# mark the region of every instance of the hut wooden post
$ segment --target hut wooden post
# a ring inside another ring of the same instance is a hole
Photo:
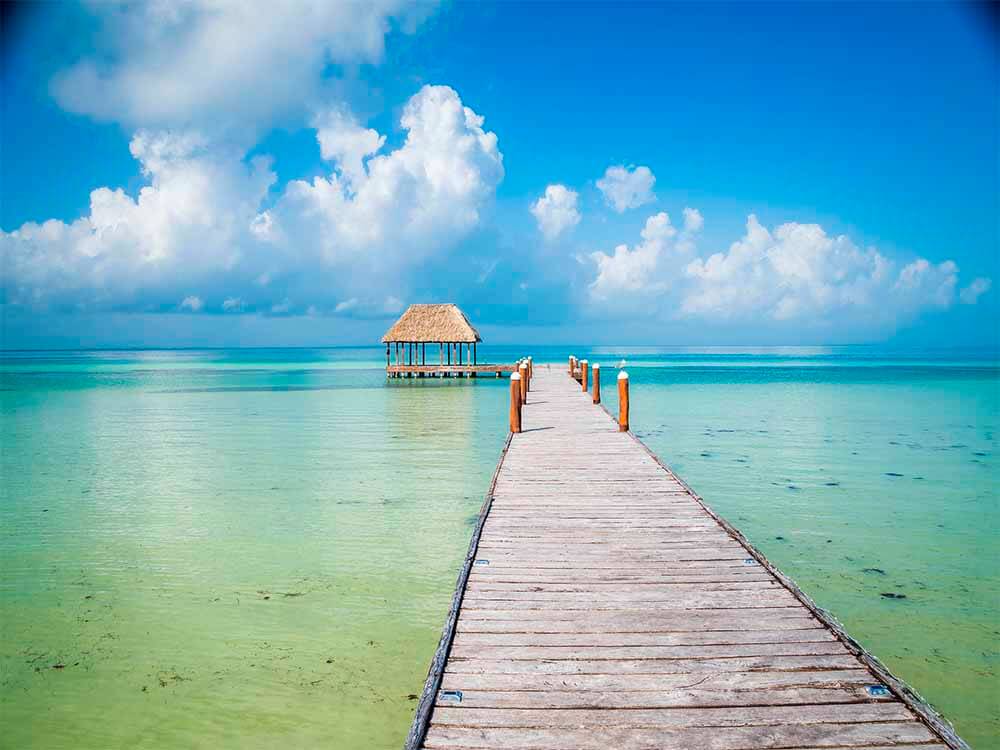
[[[595,363],[593,370],[593,404],[600,404],[600,363]]]
[[[522,405],[527,403],[527,365],[523,362],[521,362],[518,367],[520,386],[521,399]]]
[[[478,364],[477,345],[475,341],[472,346],[473,346],[473,364],[476,365]]]
[[[580,364],[581,374],[581,387],[583,392],[586,393],[588,390],[588,375],[589,363],[587,359],[583,359]]]
[[[521,376],[516,372],[511,375],[510,398],[510,431],[513,433],[521,433],[521,386],[520,384]]]
[[[617,380],[618,384],[619,406],[619,431],[626,432],[629,430],[629,377],[627,372],[623,370],[619,372]]]
[[[391,364],[390,350],[390,346],[387,342],[386,347],[386,361],[387,371]]]

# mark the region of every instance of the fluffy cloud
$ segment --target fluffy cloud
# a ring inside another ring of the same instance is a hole
[[[598,251],[590,256],[597,265],[597,276],[590,286],[591,293],[595,299],[602,300],[609,299],[619,293],[631,293],[640,291],[648,293],[660,291],[668,285],[669,274],[662,272],[660,258],[678,232],[666,212],[649,217],[641,233],[642,242],[631,248],[624,244],[617,246],[611,256]]]
[[[693,317],[718,320],[830,320],[836,315],[853,313],[862,318],[890,323],[928,308],[945,309],[954,303],[959,270],[952,260],[936,264],[920,258],[895,271],[895,264],[874,248],[860,249],[846,235],[830,236],[819,225],[788,222],[768,231],[753,214],[748,217],[745,234],[726,251],[693,258],[695,233],[703,227],[702,215],[693,209],[685,209],[684,230],[676,233],[664,212],[651,217],[642,233],[642,242],[631,249],[621,244],[612,255],[593,253],[597,273],[589,289],[596,300],[624,299],[628,305],[641,298],[668,317]],[[979,279],[962,291],[963,301],[972,302],[989,287],[989,279]]]
[[[119,189],[100,188],[92,192],[89,214],[69,224],[53,220],[0,234],[0,250],[5,258],[0,277],[8,303],[34,307],[177,310],[177,298],[183,310],[291,312],[311,304],[328,309],[330,299],[358,297],[350,307],[358,312],[395,310],[401,303],[395,297],[385,300],[386,288],[405,292],[406,269],[448,249],[479,225],[482,209],[491,201],[504,172],[496,135],[483,129],[483,118],[463,105],[456,92],[445,86],[425,86],[407,103],[400,122],[408,136],[399,148],[383,154],[384,137],[359,125],[339,104],[314,120],[321,152],[333,171],[310,182],[291,181],[272,207],[262,210],[275,177],[266,158],[245,161],[240,150],[221,147],[194,131],[138,132],[129,146],[148,182],[135,199]]]
[[[192,312],[199,312],[204,308],[204,303],[202,299],[192,295],[185,298],[180,305],[180,309],[184,310],[188,310]]]
[[[970,285],[962,289],[959,294],[961,304],[972,305],[977,303],[979,297],[989,291],[992,285],[991,279],[980,277],[975,279]]]
[[[496,135],[483,129],[484,118],[463,105],[455,90],[445,86],[425,86],[406,104],[400,122],[408,137],[397,150],[378,155],[384,141],[375,131],[366,130],[344,115],[322,118],[319,136],[324,156],[333,162],[333,173],[310,181],[290,181],[283,197],[267,217],[272,228],[267,239],[288,256],[307,246],[317,248],[326,263],[334,265],[346,260],[355,264],[355,272],[382,273],[388,264],[399,272],[440,249],[451,245],[479,224],[483,207],[490,201],[505,173]]]
[[[653,189],[655,182],[655,178],[650,169],[644,166],[628,168],[622,165],[608,167],[602,179],[597,180],[596,185],[603,194],[608,204],[618,213],[646,204],[655,200]]]
[[[578,193],[561,184],[547,185],[544,195],[531,205],[530,210],[537,222],[539,229],[547,240],[552,241],[565,231],[579,223],[581,215],[578,209]]]
[[[375,63],[383,57],[385,38],[393,28],[411,32],[432,6],[401,0],[370,0],[364,3],[327,2],[323,0],[280,0],[265,6],[234,0],[191,0],[187,2],[95,3],[90,5],[102,24],[99,53],[84,59],[55,77],[51,87],[59,103],[70,111],[124,123],[132,127],[205,129],[265,126],[276,118],[302,113],[315,103],[329,84],[323,74],[330,64]]]
[[[191,287],[206,276],[229,274],[251,261],[250,225],[274,178],[267,159],[256,159],[246,164],[238,153],[207,149],[205,140],[195,132],[157,133],[139,131],[129,145],[149,183],[133,198],[120,189],[98,188],[91,193],[89,214],[69,224],[57,220],[26,224],[11,233],[0,232],[0,248],[4,256],[3,280],[8,302],[24,305],[96,306],[115,307],[146,303],[151,297],[161,304],[178,297],[177,290]]]

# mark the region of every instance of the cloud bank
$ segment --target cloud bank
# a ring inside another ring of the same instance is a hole
[[[92,191],[89,214],[69,224],[53,220],[0,234],[0,249],[5,257],[3,280],[8,304],[69,309],[183,309],[191,312],[269,310],[288,312],[323,305],[342,311],[382,308],[402,272],[451,247],[476,227],[505,173],[496,135],[483,129],[484,119],[463,104],[454,89],[426,85],[406,104],[399,124],[408,133],[401,147],[383,154],[384,137],[361,126],[340,108],[316,116],[317,140],[332,172],[309,181],[291,181],[270,209],[261,209],[275,178],[267,158],[244,159],[241,151],[219,147],[194,131],[138,131],[129,146],[149,182],[134,199],[119,189],[102,188]],[[350,297],[357,301],[345,308],[341,303]]]
[[[636,246],[618,245],[612,253],[597,252],[591,255],[596,274],[588,287],[594,300],[605,304],[605,310],[632,310],[637,304],[664,318],[715,321],[745,320],[819,322],[865,320],[880,326],[894,325],[927,309],[947,309],[955,303],[959,269],[950,259],[936,264],[921,258],[900,266],[874,248],[860,249],[845,235],[831,236],[819,225],[788,222],[769,230],[752,214],[747,218],[745,234],[725,251],[702,256],[696,254],[696,236],[704,224],[701,213],[686,207],[682,231],[675,230],[666,212],[649,217]],[[991,287],[988,279],[977,279],[960,293],[962,303],[972,304]]]

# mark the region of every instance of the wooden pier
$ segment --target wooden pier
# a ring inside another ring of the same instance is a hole
[[[852,639],[628,432],[623,432],[562,365],[534,366],[517,434],[511,434],[488,492],[406,746],[408,750],[498,748],[525,750],[650,749],[722,750],[836,748],[967,748],[950,726]]]

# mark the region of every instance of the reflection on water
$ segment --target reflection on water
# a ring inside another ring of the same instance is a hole
[[[385,380],[380,348],[349,350],[224,350],[204,352],[18,353],[0,358],[2,433],[0,503],[0,707],[7,744],[50,748],[311,746],[393,748],[401,744],[442,625],[469,534],[506,432],[506,380]],[[944,711],[975,746],[996,737],[997,507],[996,491],[997,369],[973,353],[897,355],[878,351],[577,349],[573,353],[608,366],[624,357],[632,374],[633,427],[648,443],[851,631]],[[536,362],[563,362],[571,349],[532,347]],[[523,350],[484,346],[484,358],[510,362]],[[614,412],[616,391],[605,386],[603,399]]]

